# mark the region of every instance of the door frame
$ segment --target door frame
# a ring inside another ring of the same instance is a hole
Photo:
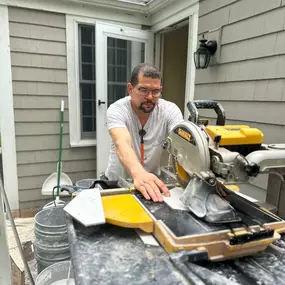
[[[92,138],[88,139],[81,139],[81,121],[80,117],[79,76],[79,56],[78,33],[78,24],[88,24],[96,26],[96,23],[101,21],[96,18],[92,18],[66,14],[66,39],[67,75],[68,96],[69,124],[69,142],[71,148],[82,147],[92,147],[96,146],[96,140]],[[129,24],[125,22],[122,26],[137,29],[141,26],[135,23]],[[112,23],[117,24],[117,22],[112,21]]]
[[[96,157],[96,165],[97,177],[106,170],[108,163],[108,155],[106,158],[106,154],[109,154],[111,144],[111,140],[107,128],[107,121],[106,114],[108,106],[108,72],[107,63],[108,65],[107,56],[107,38],[109,37],[132,41],[145,43],[145,62],[153,62],[154,38],[154,33],[150,31],[145,31],[138,29],[131,28],[120,25],[101,22],[96,22],[95,26],[96,32],[95,31],[96,39],[96,91],[96,132],[97,136],[96,141],[97,152]],[[107,103],[99,106],[98,101],[100,100]],[[98,146],[100,147],[100,151],[98,150]],[[102,118],[99,120],[99,115]],[[104,124],[101,124],[103,120]],[[104,113],[104,118],[102,117]]]
[[[19,205],[18,180],[17,167],[15,125],[15,120],[13,100],[12,75],[12,71],[10,49],[10,40],[8,6],[0,6],[0,64],[0,128],[2,149],[3,181],[5,189],[6,190],[9,203],[12,210],[19,210]]]
[[[178,15],[173,18],[173,22],[166,21],[160,25],[160,29],[158,30],[152,29],[155,33],[155,63],[162,71],[164,63],[163,60],[164,34],[182,25],[187,21],[189,26],[188,31],[188,36],[187,59],[186,79],[185,88],[185,100],[184,111],[183,115],[185,120],[188,120],[189,112],[186,104],[194,99],[195,85],[195,78],[196,70],[194,62],[193,55],[197,48],[198,34],[198,21],[199,17],[198,15],[198,11],[194,10],[187,18],[182,18]],[[169,28],[170,26],[175,27],[173,28]]]

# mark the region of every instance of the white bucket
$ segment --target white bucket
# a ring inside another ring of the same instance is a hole
[[[72,269],[72,265],[70,261],[63,261],[54,264],[50,266],[45,269],[37,276],[36,280],[35,285],[75,285],[74,274]]]
[[[85,189],[89,189],[93,184],[95,180],[96,182],[96,179],[92,179],[88,178],[90,179],[83,179],[76,182],[75,185],[80,188]]]

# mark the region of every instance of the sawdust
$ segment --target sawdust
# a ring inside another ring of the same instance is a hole
[[[235,282],[237,281],[231,280],[229,279],[220,274],[214,272],[195,264],[191,263],[187,263],[187,267],[202,280],[208,285],[217,285],[215,284],[224,285],[240,285],[240,283]]]
[[[77,235],[72,242],[72,246],[76,248],[76,269],[78,280],[84,280],[85,284],[95,284],[95,279],[97,284],[103,285],[108,284],[124,285],[126,284],[130,285],[134,284],[139,285],[171,284],[175,285],[189,284],[182,275],[174,271],[165,253],[160,247],[152,246],[145,246],[138,237],[136,233],[127,229],[105,225],[101,227],[96,227],[97,231],[90,232],[91,229],[82,228],[79,224],[75,231]],[[88,255],[84,254],[88,251]]]

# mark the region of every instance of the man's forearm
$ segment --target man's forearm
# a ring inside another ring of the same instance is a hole
[[[133,178],[138,172],[140,172],[144,170],[143,166],[141,165],[133,149],[128,143],[125,142],[121,142],[117,144],[117,155],[120,161],[126,169],[130,174]]]

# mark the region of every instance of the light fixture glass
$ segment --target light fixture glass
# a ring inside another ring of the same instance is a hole
[[[208,41],[203,37],[200,41],[200,45],[196,52],[194,54],[194,62],[197,70],[198,69],[204,69],[208,67],[210,62],[211,56],[215,54],[217,48],[217,44],[216,41]]]

